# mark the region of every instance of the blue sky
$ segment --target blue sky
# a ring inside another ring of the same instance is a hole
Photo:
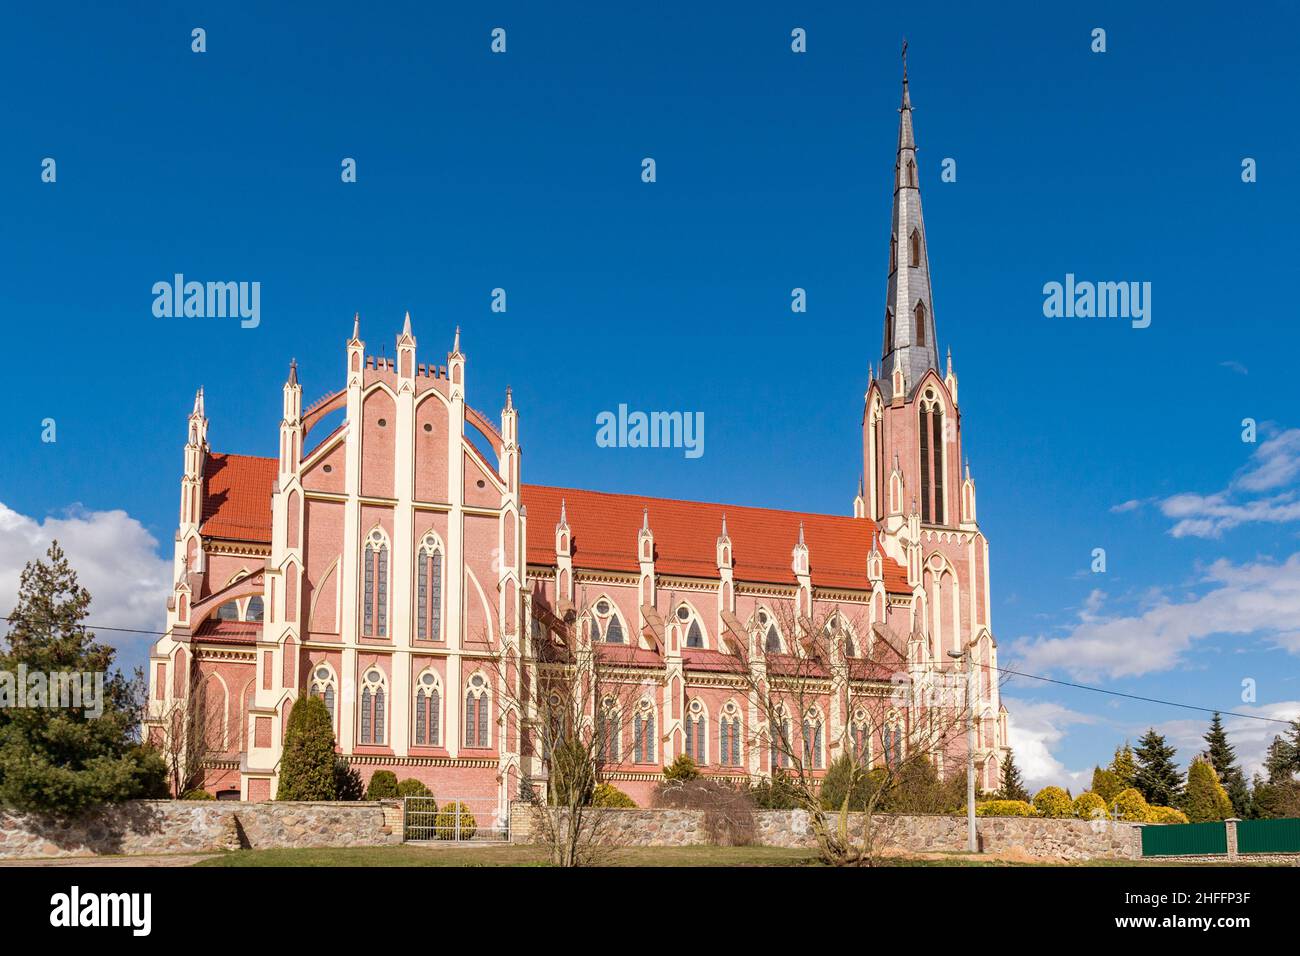
[[[1134,693],[1278,718],[1300,711],[1299,415],[1294,394],[1297,128],[1294,8],[1265,1],[1223,14],[1100,3],[1069,10],[928,5],[924,16],[847,4],[664,4],[623,12],[566,4],[316,4],[309,10],[265,10],[266,4],[176,4],[143,20],[92,3],[8,10],[2,33],[0,293],[8,314],[0,399],[0,599],[9,604],[21,563],[59,533],[85,567],[100,624],[146,627],[160,623],[159,572],[175,528],[185,418],[196,386],[205,386],[214,449],[272,455],[287,361],[296,356],[307,402],[337,387],[354,310],[371,351],[388,350],[409,308],[423,358],[441,360],[461,325],[472,404],[494,415],[509,383],[520,411],[526,481],[845,513],[860,469],[859,420],[868,364],[879,361],[902,39],[907,36],[940,349],[952,348],[982,524],[992,544],[995,631],[1004,665]],[[1190,758],[1201,716],[1017,679],[1005,688],[1019,755],[1034,781],[1068,783],[1152,723],[1167,728]],[[704,412],[706,454],[595,447],[595,414],[618,406]],[[155,319],[150,288],[178,271],[193,279],[261,282],[261,325],[244,330],[232,319]],[[1042,286],[1069,273],[1084,279],[1152,283],[1152,326],[1138,331],[1119,319],[1045,319]],[[1279,728],[1254,721],[1229,721],[1249,757]],[[124,639],[123,660],[141,662],[146,643]],[[791,288],[807,289],[808,313],[790,312]],[[489,53],[492,28],[507,29],[507,53]],[[790,52],[792,28],[807,30],[808,53]],[[358,182],[340,182],[342,158],[357,159]],[[207,29],[207,53],[190,52],[193,27]],[[40,182],[42,158],[57,160],[57,183]],[[1107,550],[1106,574],[1089,572],[1094,547]],[[640,182],[642,158],[656,159],[657,183]],[[1240,440],[1245,417],[1259,421],[1258,442]],[[1089,51],[1093,28],[1106,29],[1107,52]],[[942,159],[956,159],[957,182],[940,182]],[[488,308],[495,287],[507,290],[508,312]],[[1241,182],[1244,157],[1257,160],[1258,182]],[[40,441],[44,418],[57,421],[57,442]]]

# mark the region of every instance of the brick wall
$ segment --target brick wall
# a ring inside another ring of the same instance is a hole
[[[401,843],[401,801],[363,802],[295,802],[171,801],[134,801],[109,808],[72,821],[59,821],[34,815],[0,811],[0,859],[98,855],[193,852],[238,846],[266,848],[373,846]]]

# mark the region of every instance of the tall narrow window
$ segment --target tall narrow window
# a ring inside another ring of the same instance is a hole
[[[690,703],[685,723],[686,753],[698,765],[705,765],[707,723],[702,704],[699,700],[695,700]]]
[[[704,641],[701,628],[698,621],[692,621],[688,630],[686,645],[689,648],[704,648]]]
[[[443,564],[442,552],[432,538],[426,538],[420,549],[417,562],[417,639],[442,641],[441,626]]]
[[[802,725],[803,751],[803,764],[816,770],[822,768],[822,722],[819,715],[814,711],[810,711],[805,715]]]
[[[375,637],[387,637],[388,599],[388,546],[383,533],[378,528],[369,535],[363,554],[364,603],[363,616],[363,635]]]
[[[635,763],[654,763],[656,750],[655,743],[655,716],[652,707],[648,701],[643,701],[633,719],[634,759]]]
[[[883,519],[886,511],[886,489],[885,450],[883,438],[883,415],[879,415],[875,421],[876,477],[876,495],[877,519]]]
[[[920,266],[920,238],[919,231],[914,229],[910,237],[910,266],[914,268]]]
[[[732,701],[728,701],[723,708],[719,728],[719,748],[720,752],[719,761],[726,766],[739,766],[741,762],[740,747],[741,724],[738,706]]]
[[[946,515],[944,496],[944,478],[943,449],[944,439],[942,408],[936,403],[931,414],[932,456],[931,466],[934,476],[933,481],[935,502],[934,507],[934,519],[937,524],[944,524]]]
[[[884,337],[883,350],[882,354],[886,355],[894,349],[894,342],[893,315],[891,310],[887,309],[884,324]]]
[[[931,520],[930,496],[931,478],[931,438],[930,433],[931,417],[922,409],[919,419],[920,465],[920,473],[921,520],[928,524]]]
[[[764,649],[766,654],[779,654],[781,651],[781,645],[780,638],[774,623],[768,625],[765,640],[765,645]]]
[[[927,343],[927,331],[926,308],[923,302],[918,302],[915,310],[916,328],[916,333],[915,340],[917,345],[921,347],[925,347]]]
[[[470,680],[466,694],[466,704],[464,720],[465,732],[465,746],[469,748],[486,748],[490,746],[489,731],[489,703],[486,681],[482,674],[475,674]]]
[[[896,269],[897,265],[897,246],[898,244],[896,235],[891,235],[890,244],[890,250],[889,273],[893,273]]]
[[[441,742],[440,733],[441,695],[434,673],[426,672],[419,678],[415,700],[415,744],[425,746],[438,746]]]
[[[332,724],[335,716],[335,692],[333,674],[327,667],[319,666],[312,671],[312,679],[309,692],[311,696],[319,697],[323,700],[330,715]]]
[[[366,745],[382,745],[385,741],[385,695],[383,674],[376,668],[372,668],[364,674],[361,698],[360,729],[359,743]]]
[[[612,697],[606,699],[602,704],[597,727],[599,738],[599,757],[601,763],[612,764],[618,763],[621,758],[620,748],[619,713],[616,703]]]
[[[788,717],[781,716],[775,721],[776,725],[771,732],[770,763],[772,770],[789,767],[790,749],[790,723]]]

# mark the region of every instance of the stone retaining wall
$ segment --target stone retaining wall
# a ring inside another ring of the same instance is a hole
[[[1126,823],[1037,818],[989,817],[977,819],[977,832],[983,852],[1022,855],[1026,858],[1072,860],[1141,858],[1140,828]],[[605,843],[626,846],[680,846],[703,845],[709,841],[703,811],[659,809],[603,809],[600,839]],[[965,817],[880,815],[876,817],[877,834],[890,849],[906,852],[964,852],[968,846]],[[755,844],[797,848],[817,846],[806,811],[759,811],[754,811]],[[512,841],[528,842],[536,838],[529,806],[515,803],[511,815]],[[850,829],[861,833],[861,815],[854,814]]]
[[[63,822],[34,815],[0,811],[0,858],[28,858],[126,854],[176,853],[220,849],[373,846],[401,843],[402,809],[400,801],[364,802],[274,802],[168,801],[134,801],[105,809],[76,820]]]

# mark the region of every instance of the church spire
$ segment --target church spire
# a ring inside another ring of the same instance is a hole
[[[894,367],[891,356],[900,359],[905,391],[908,395],[927,370],[938,368],[933,307],[925,228],[922,215],[917,161],[906,59],[907,43],[903,43],[903,77],[892,213],[892,226],[882,362],[882,367]],[[893,398],[894,382],[881,380],[888,400]]]

